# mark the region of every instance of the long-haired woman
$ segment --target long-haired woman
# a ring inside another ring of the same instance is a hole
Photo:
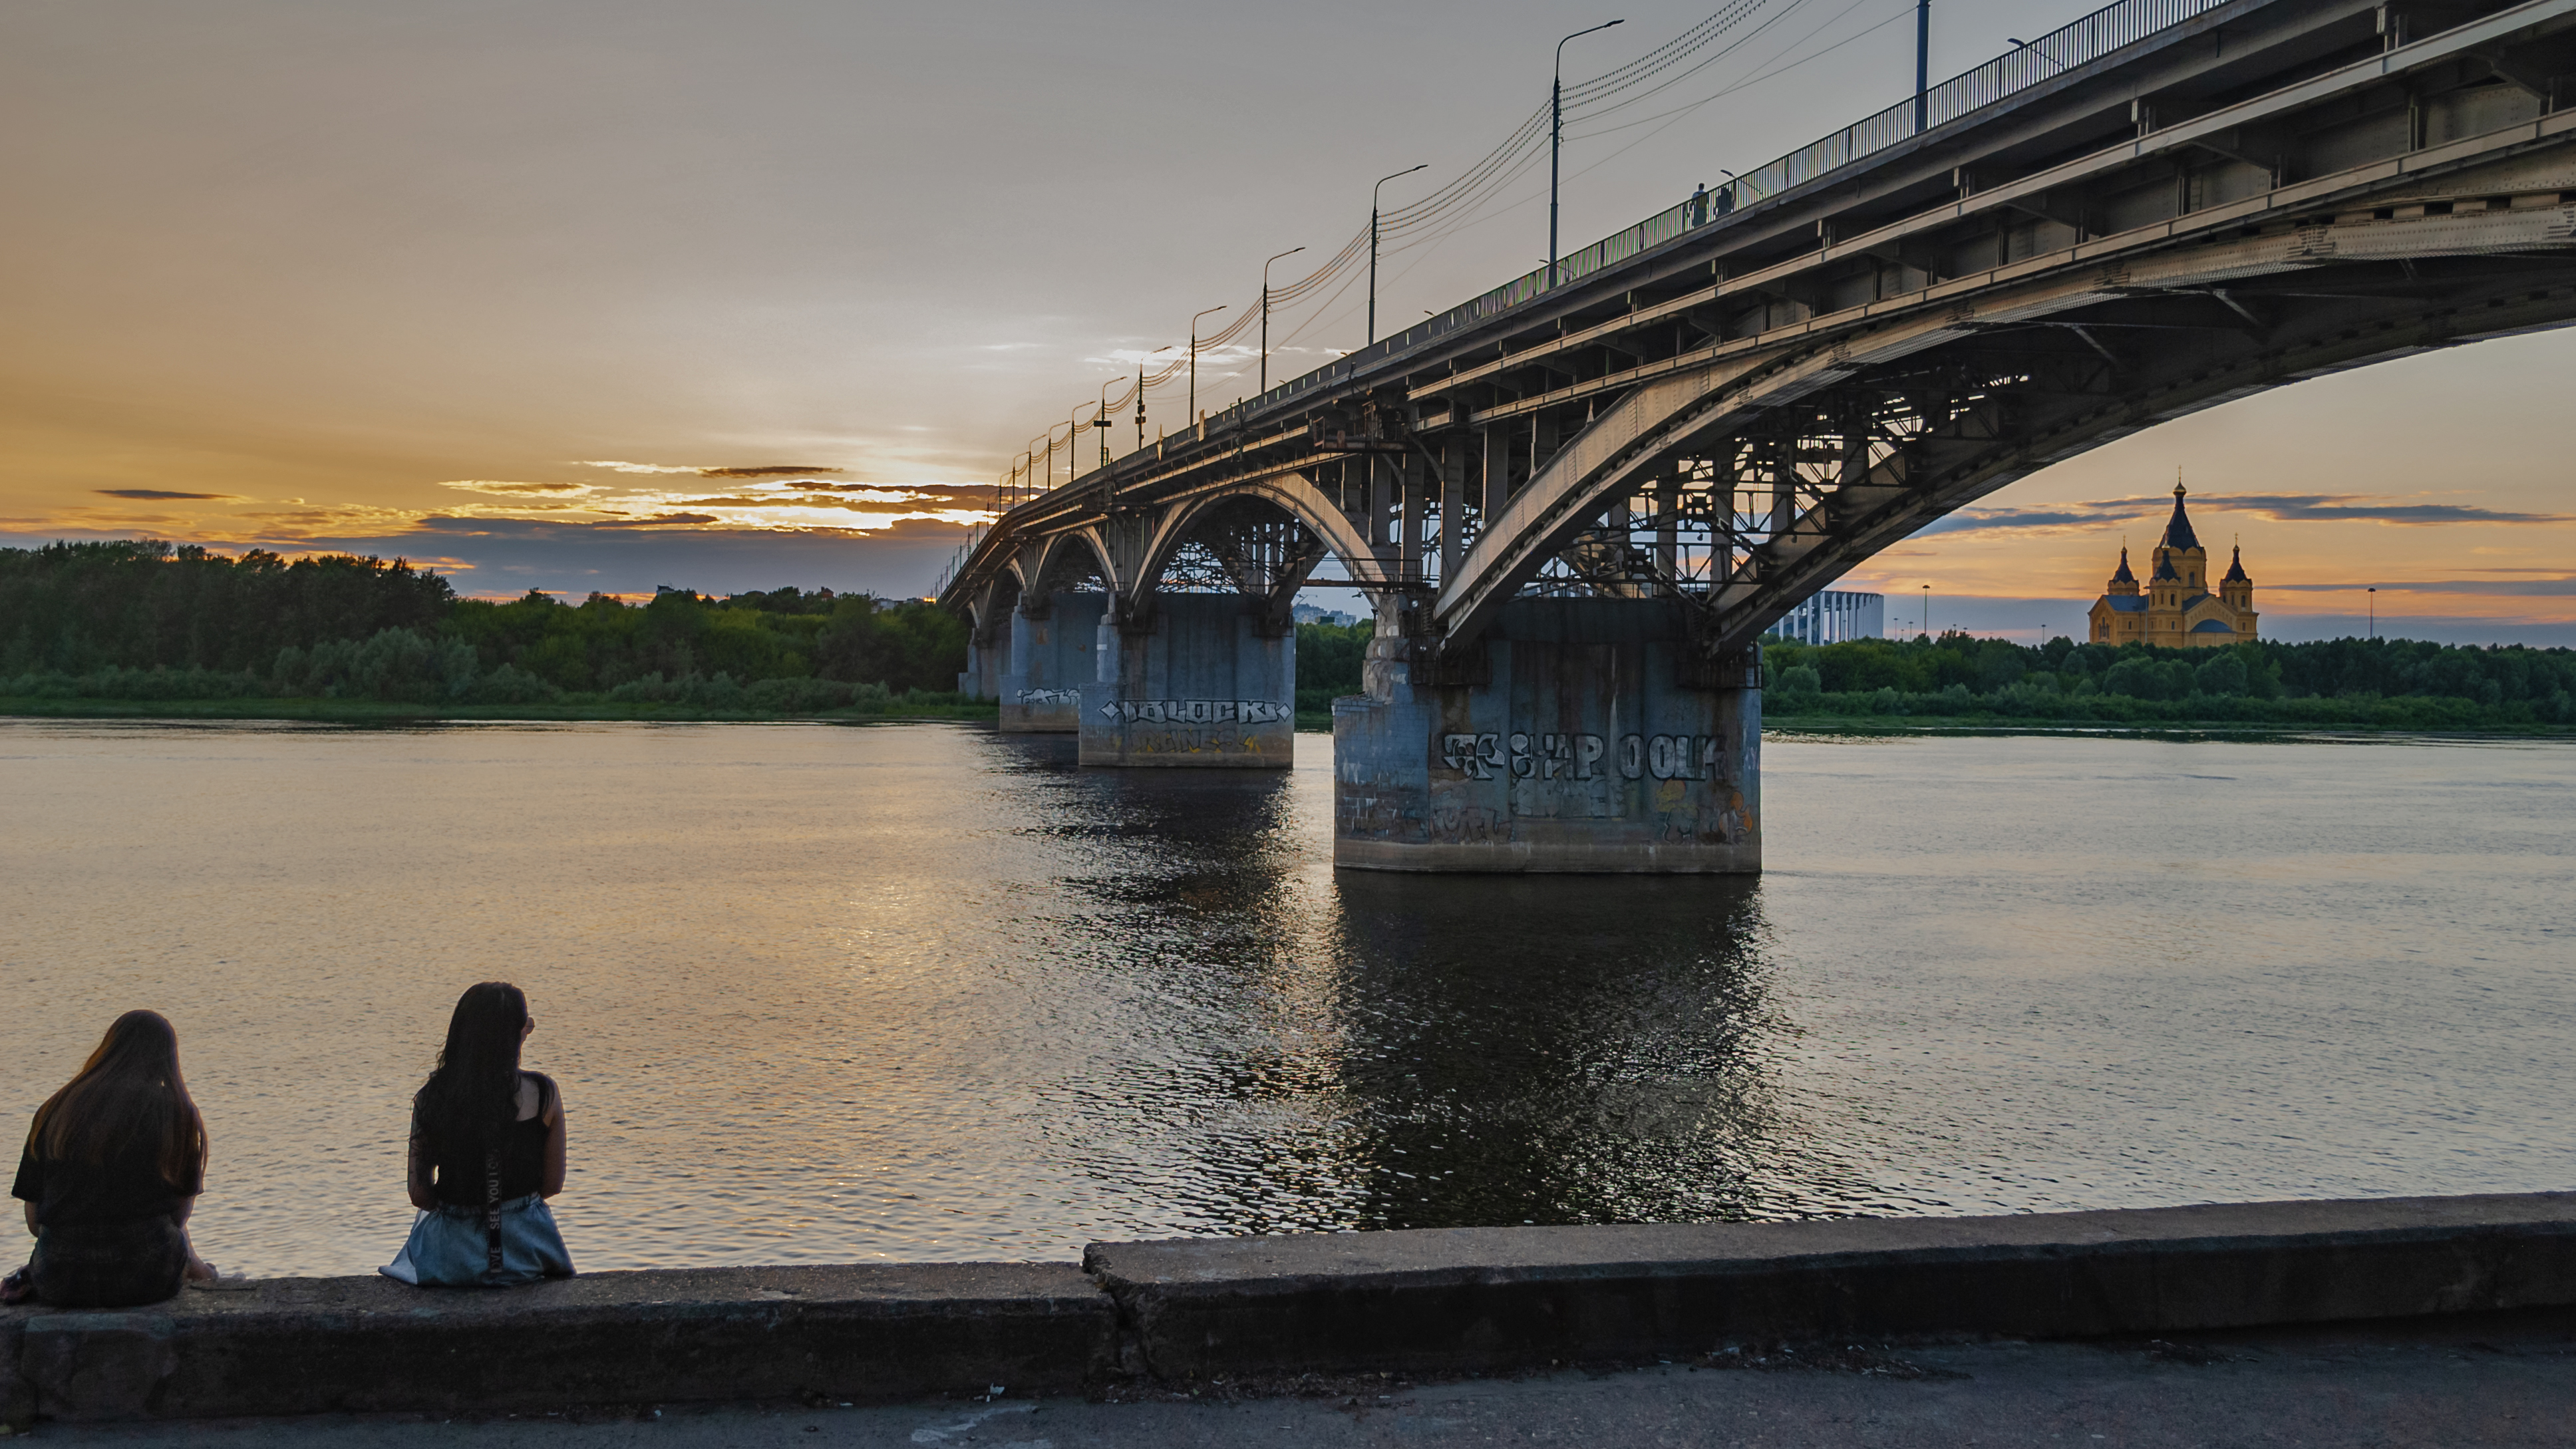
[[[209,1147],[203,1119],[183,1083],[173,1026],[157,1012],[136,1009],[117,1018],[79,1071],[35,1112],[13,1188],[37,1241],[31,1262],[0,1291],[11,1302],[27,1296],[61,1307],[123,1307],[171,1298],[190,1279],[213,1282],[217,1275],[193,1250],[185,1227],[202,1188]]]
[[[485,982],[469,988],[456,1004],[437,1064],[414,1098],[408,1162],[408,1193],[419,1214],[403,1251],[383,1274],[423,1286],[503,1286],[572,1275],[573,1266],[546,1201],[562,1191],[566,1167],[566,1126],[560,1094],[548,1076],[520,1069],[521,1047],[535,1026],[522,991],[506,982]]]

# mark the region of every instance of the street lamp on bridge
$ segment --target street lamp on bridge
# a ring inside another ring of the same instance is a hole
[[[1561,80],[1563,47],[1569,40],[1625,23],[1623,17],[1566,36],[1558,42],[1555,53],[1555,68],[1551,94],[1551,156],[1547,285],[1551,290],[1557,283],[1560,154],[1562,134]]]
[[[1044,477],[1044,491],[1052,491],[1052,470],[1053,430],[1051,422],[1045,435],[1046,445],[1046,461]],[[1068,450],[1068,482],[1071,478],[1073,458],[1072,449],[1073,435],[1071,419],[1069,417]]]
[[[1429,163],[1422,163],[1382,178],[1373,186],[1370,228],[1370,250],[1367,309],[1367,342],[1374,343],[1374,328],[1380,212],[1378,194],[1385,182],[1426,168]]]
[[[1102,430],[1100,438],[1100,467],[1106,469],[1111,461],[1108,431],[1113,425],[1106,411],[1106,391],[1110,383],[1105,380],[1101,387],[1099,403],[1093,424],[1095,428]]]
[[[1267,323],[1270,308],[1271,290],[1268,283],[1269,266],[1277,260],[1306,250],[1303,245],[1274,256],[1265,261],[1262,280],[1260,358],[1259,370],[1260,392],[1266,396]]]
[[[1227,309],[1228,304],[1221,304],[1193,315],[1190,326],[1189,351],[1188,359],[1189,373],[1187,416],[1195,427],[1199,416],[1195,407],[1195,380],[1196,360],[1199,350],[1196,329],[1196,322],[1204,317]]]
[[[1172,350],[1172,345],[1166,345],[1140,358],[1137,380],[1135,423],[1137,434],[1137,451],[1141,452],[1144,445],[1143,431],[1147,415],[1146,402],[1145,360]],[[1104,437],[1104,456],[1107,442]]]

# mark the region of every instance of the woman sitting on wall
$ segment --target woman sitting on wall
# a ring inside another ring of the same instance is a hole
[[[533,1025],[523,992],[508,983],[487,982],[469,988],[457,1002],[437,1066],[415,1096],[408,1160],[408,1197],[420,1212],[403,1250],[383,1274],[422,1286],[506,1286],[573,1274],[573,1266],[546,1201],[562,1191],[566,1167],[566,1128],[559,1092],[549,1077],[519,1069],[520,1050]]]
[[[183,1084],[174,1029],[159,1013],[137,1009],[118,1017],[76,1075],[36,1111],[13,1186],[37,1242],[29,1265],[0,1284],[0,1301],[36,1300],[66,1308],[124,1307],[158,1302],[175,1295],[186,1281],[214,1282],[218,1274],[193,1251],[185,1227],[203,1183],[209,1148],[203,1119]]]

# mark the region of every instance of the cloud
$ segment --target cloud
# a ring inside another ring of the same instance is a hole
[[[2274,522],[2362,522],[2393,526],[2486,525],[2576,522],[2576,515],[2516,512],[2458,504],[2409,502],[2356,494],[2198,494],[2188,499],[2202,514],[2247,513]],[[2109,526],[2157,522],[2171,505],[2171,495],[2144,495],[2030,508],[1964,508],[1919,530],[1913,537],[1965,533],[2011,533],[2023,536],[2097,532]]]
[[[865,530],[730,528],[697,524],[665,526],[449,515],[436,515],[377,530],[351,529],[325,534],[207,536],[189,539],[232,554],[254,546],[294,556],[343,553],[403,558],[458,574],[457,587],[485,597],[515,597],[534,587],[578,598],[591,591],[648,597],[660,583],[719,595],[789,585],[910,598],[926,592],[969,531],[960,525],[915,518]],[[43,534],[0,533],[0,546],[35,547],[61,536],[135,537],[131,524],[121,528],[60,530],[49,525]]]
[[[2576,515],[2565,515],[2500,511],[2465,505],[2392,503],[2357,495],[2208,495],[2211,506],[2252,512],[2280,521],[2361,521],[2403,526],[2420,526],[2453,523],[2553,523],[2576,522]]]
[[[93,491],[103,496],[140,500],[247,501],[237,496],[211,493],[184,492],[150,489],[102,489]]]
[[[706,525],[720,523],[722,519],[712,514],[684,512],[632,519],[607,521],[593,526],[605,528],[662,525]]]
[[[446,488],[505,496],[540,495],[584,495],[595,491],[591,485],[581,483],[501,481],[497,480],[448,480],[437,485]]]
[[[814,474],[835,474],[845,471],[839,468],[817,465],[765,465],[744,467],[709,467],[696,470],[699,476],[714,478],[752,479],[781,477],[798,477]]]
[[[607,460],[576,460],[572,466],[594,467],[630,474],[699,474],[704,469],[699,465],[666,466]]]
[[[2526,597],[2576,597],[2576,575],[2562,573],[2555,577],[2493,580],[2463,579],[2398,582],[2355,581],[2351,582],[2268,585],[2269,592],[2353,594],[2375,586],[2382,593],[2405,593]]]

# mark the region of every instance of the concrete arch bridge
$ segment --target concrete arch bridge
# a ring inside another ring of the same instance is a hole
[[[1372,599],[1378,623],[1364,694],[1335,704],[1338,863],[1387,869],[1734,871],[1759,868],[1757,638],[1779,616],[1882,548],[2050,463],[2198,408],[2375,361],[2576,320],[2576,0],[2443,4],[2402,0],[2127,0],[1525,277],[1011,508],[958,560],[940,595],[975,623],[968,689],[1002,700],[1004,729],[1078,730],[1086,764],[1285,765],[1292,745],[1294,593],[1326,563]]]

